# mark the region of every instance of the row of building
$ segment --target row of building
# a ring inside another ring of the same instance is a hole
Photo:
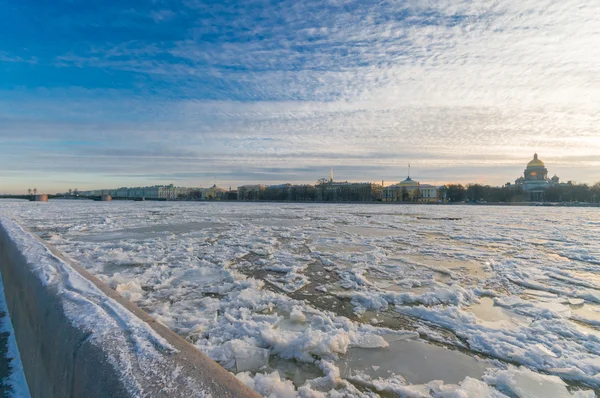
[[[288,184],[265,186],[267,185],[247,185],[238,187],[237,199],[243,201],[263,200],[304,201],[343,201],[366,202],[373,201],[396,202],[417,202],[434,203],[441,202],[446,200],[445,190],[441,187],[428,184],[423,184],[410,178],[410,168],[409,175],[405,180],[398,183],[386,186],[373,183],[340,182],[334,181],[332,172],[329,179],[322,179],[315,185],[292,185]],[[522,176],[516,179],[514,183],[506,183],[506,187],[523,190],[530,201],[545,201],[549,189],[568,186],[571,182],[561,183],[557,174],[549,179],[547,168],[536,152],[532,160],[528,162]]]
[[[409,176],[401,182],[385,186],[385,183],[334,181],[332,171],[328,180],[323,178],[314,185],[307,184],[299,185],[286,184],[270,185],[257,184],[240,186],[235,190],[225,190],[217,187],[216,184],[209,188],[197,188],[177,187],[173,185],[159,185],[147,187],[121,188],[110,190],[76,191],[76,196],[99,197],[108,195],[118,199],[179,200],[227,200],[250,201],[297,201],[342,202],[369,202],[373,201],[396,202],[413,202],[436,203],[446,201],[445,191],[442,187],[418,182],[411,178],[409,165]],[[529,195],[530,201],[544,201],[546,191],[550,188],[568,184],[561,184],[558,175],[548,179],[548,171],[536,153],[533,158],[527,165],[522,176],[515,180],[515,184],[507,183],[506,187],[519,188]]]
[[[323,179],[314,185],[307,184],[297,185],[287,184],[269,185],[257,184],[240,186],[235,190],[226,190],[219,188],[215,185],[209,188],[199,188],[177,187],[173,185],[159,185],[155,186],[82,191],[75,192],[77,196],[92,197],[110,196],[115,199],[176,200],[227,200],[250,201],[295,201],[304,202],[308,201],[341,202],[401,201],[406,202],[437,202],[443,200],[438,187],[426,184],[421,184],[409,177],[402,182],[386,186],[370,182],[342,182],[334,181],[332,174],[329,180]]]
[[[186,199],[209,200],[218,200],[225,199],[226,191],[215,186],[208,188],[200,188],[178,187],[171,185],[159,185],[143,187],[122,188],[84,191],[77,191],[76,196],[93,197],[110,196],[117,199],[137,199],[160,200],[182,200]]]
[[[313,185],[293,185],[289,184],[271,185],[263,185],[257,184],[240,186],[237,190],[237,201],[256,201],[267,200],[290,201],[349,202],[370,202],[374,201],[397,202],[417,202],[436,203],[444,200],[444,194],[440,187],[427,184],[422,184],[408,177],[403,181],[396,184],[385,186],[383,182],[381,184],[369,182],[342,182],[334,181],[331,175],[329,180],[324,179]]]

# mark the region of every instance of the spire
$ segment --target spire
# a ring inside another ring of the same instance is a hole
[[[534,153],[534,159],[537,160],[538,158],[538,154],[536,153]]]
[[[410,163],[408,163],[408,179],[410,179]]]
[[[333,170],[334,169],[330,168],[330,182],[333,182]]]

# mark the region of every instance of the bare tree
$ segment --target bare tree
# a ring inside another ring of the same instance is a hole
[[[321,190],[321,200],[324,201],[325,201],[325,188],[328,181],[326,178],[320,178],[317,182],[317,187],[318,185]]]
[[[72,196],[73,191],[70,187],[68,191],[69,192],[69,196]]]
[[[592,202],[596,202],[599,197],[600,199],[600,182],[596,182],[591,188],[592,196]]]
[[[410,199],[410,195],[406,187],[402,187],[401,193],[401,197],[402,201],[408,201]]]
[[[419,200],[420,194],[420,190],[421,189],[417,188],[412,192],[412,196],[411,200],[414,202],[417,202]]]
[[[75,196],[78,196],[78,188],[75,188],[73,192],[74,192]]]
[[[31,196],[32,194],[32,190],[30,187],[28,190],[28,195]]]
[[[33,194],[36,195],[37,195],[37,188],[34,188],[33,190]]]

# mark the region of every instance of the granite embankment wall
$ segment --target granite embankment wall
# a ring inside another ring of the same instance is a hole
[[[6,298],[27,380],[32,397],[187,397],[258,397],[258,395],[240,382],[231,374],[172,331],[157,322],[147,314],[76,264],[64,257],[49,245],[7,217],[0,215],[0,269],[3,279]]]

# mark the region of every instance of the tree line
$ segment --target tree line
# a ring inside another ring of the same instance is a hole
[[[468,184],[464,186],[461,184],[449,184],[441,187],[441,193],[445,195],[447,201],[452,202],[477,201],[494,202],[520,202],[529,200],[529,193],[519,186],[512,186],[496,187],[487,185],[473,184]],[[577,202],[600,203],[600,181],[592,185],[572,183],[563,184],[552,186],[545,190],[544,195],[544,201],[549,202]]]

